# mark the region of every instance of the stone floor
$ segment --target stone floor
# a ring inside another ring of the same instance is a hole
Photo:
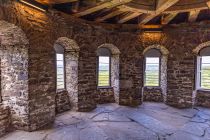
[[[111,104],[99,105],[97,109],[93,111],[88,113],[74,112],[71,111],[58,115],[55,122],[53,126],[47,129],[34,132],[15,131],[1,138],[1,140],[160,140],[164,139],[171,140],[210,140],[210,109],[201,108],[189,109],[184,109],[182,110],[170,107],[160,103],[145,103],[137,108],[132,108],[121,106],[115,104]]]

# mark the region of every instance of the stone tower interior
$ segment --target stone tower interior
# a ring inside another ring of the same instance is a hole
[[[210,140],[210,0],[204,0],[0,0],[0,112],[0,140]]]

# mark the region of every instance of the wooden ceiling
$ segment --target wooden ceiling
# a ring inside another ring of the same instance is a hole
[[[97,22],[104,22],[120,24],[126,23],[130,23],[143,25],[148,24],[168,24],[172,21],[180,21],[187,22],[185,21],[192,22],[204,20],[210,20],[210,0],[36,0],[36,1],[45,5],[48,5],[54,8],[72,15],[78,17]]]

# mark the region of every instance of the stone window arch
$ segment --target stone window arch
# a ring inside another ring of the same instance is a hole
[[[164,46],[160,45],[153,45],[144,49],[143,54],[144,58],[145,56],[160,57],[160,68],[159,66],[160,71],[159,76],[160,76],[159,80],[159,86],[155,87],[144,87],[143,90],[143,100],[146,101],[155,101],[159,102],[166,101],[167,91],[167,64],[169,52]],[[145,68],[145,65],[144,66]],[[144,76],[145,78],[145,75]]]
[[[114,94],[112,99],[114,99],[111,101],[119,103],[119,60],[120,52],[118,48],[112,44],[104,44],[100,46],[99,46],[96,53],[97,53],[97,57],[98,56],[100,52],[98,51],[102,50],[102,55],[104,52],[104,55],[110,55],[110,70],[111,68],[110,77],[110,87],[113,91],[114,92],[110,92],[110,89],[100,89],[99,93],[102,92],[104,92],[100,95],[106,95],[106,93],[112,93]],[[111,102],[110,100],[108,101],[104,99],[106,97],[98,97],[102,99],[100,100],[105,100],[105,102]],[[107,99],[111,99],[109,96]]]
[[[28,110],[29,106],[28,102],[29,100],[29,95],[28,80],[29,82],[28,73],[28,51],[29,43],[27,38],[24,32],[18,27],[13,24],[0,20],[0,44],[1,76],[1,88],[2,104],[6,106],[9,106],[11,113],[10,111],[11,117],[11,122],[13,126],[14,127],[18,129],[28,129],[29,123],[28,125],[29,119],[28,114],[29,114]]]
[[[60,91],[58,91],[56,102],[57,102],[57,107],[56,107],[58,112],[62,112],[70,108],[70,107],[74,109],[75,110],[77,110],[78,106],[78,69],[79,53],[80,49],[76,42],[73,40],[66,37],[61,37],[55,42],[54,47],[56,52],[59,51],[64,54],[64,64],[65,70],[64,68],[65,76],[65,89]],[[69,107],[65,107],[69,105],[71,105]],[[63,51],[62,49],[63,47]]]

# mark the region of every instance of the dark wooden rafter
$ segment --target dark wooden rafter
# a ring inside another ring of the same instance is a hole
[[[200,10],[196,10],[189,12],[189,14],[188,21],[191,22],[195,22],[200,12]]]
[[[140,25],[144,25],[157,16],[161,16],[161,24],[165,25],[170,23],[179,13],[185,12],[189,12],[188,21],[191,22],[195,22],[201,10],[210,9],[210,0],[36,0],[36,1],[46,5],[53,5],[58,4],[71,3],[71,10],[74,16],[77,17],[89,16],[93,16],[92,19],[96,18],[95,19],[96,22],[103,22],[109,19],[116,17],[117,23],[121,24],[133,19],[137,17],[140,17],[138,21]]]
[[[210,9],[210,1],[207,1],[206,3],[209,9]]]
[[[156,9],[154,14],[149,14],[145,15],[143,19],[141,20],[139,24],[145,24],[151,20],[155,17],[160,14],[167,9],[178,2],[180,0],[158,0],[156,5]]]
[[[104,21],[108,19],[112,18],[125,12],[125,10],[119,9],[114,11],[113,11],[110,13],[104,16],[98,18],[94,21],[100,22]]]
[[[115,7],[118,6],[122,5],[131,1],[133,0],[110,0],[112,1],[105,2],[101,4],[88,9],[80,12],[74,15],[77,17],[85,16],[86,15],[90,14],[94,12],[96,12],[103,9],[107,8],[110,9]]]
[[[130,13],[125,16],[124,16],[120,19],[119,19],[118,23],[124,23],[128,21],[141,15],[143,13],[136,12],[132,12],[134,13]]]
[[[161,23],[162,24],[164,25],[167,24],[176,17],[178,13],[170,13],[170,14],[162,16]]]
[[[48,5],[59,4],[66,3],[77,2],[80,0],[36,0],[37,2]]]

